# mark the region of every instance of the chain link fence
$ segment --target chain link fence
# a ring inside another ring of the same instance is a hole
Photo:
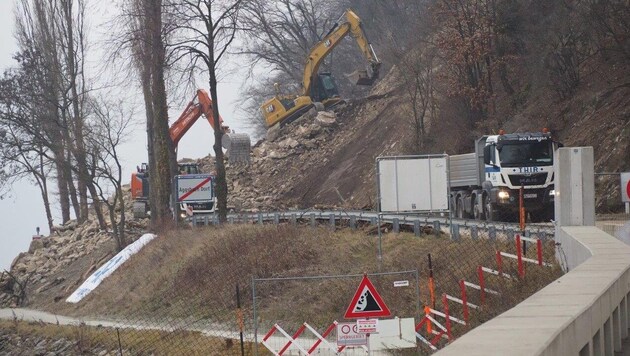
[[[56,315],[69,315],[83,323],[63,332],[84,350],[104,350],[95,353],[117,355],[261,355],[277,353],[285,348],[284,355],[296,355],[320,340],[313,353],[325,354],[338,346],[334,322],[356,322],[343,318],[363,274],[367,274],[395,318],[412,319],[411,347],[405,349],[381,347],[389,354],[429,354],[479,324],[510,308],[561,275],[560,263],[555,261],[556,248],[550,232],[539,228],[525,231],[517,244],[518,226],[454,221],[452,226],[428,221],[394,225],[392,221],[374,226],[374,220],[337,219],[335,229],[327,218],[314,227],[308,217],[302,220],[280,220],[278,225],[257,223],[202,227],[162,233],[77,304],[66,303],[64,299],[104,261],[85,261],[76,267],[75,280],[59,281],[57,286],[38,291],[38,285],[31,286],[26,307],[46,310]],[[66,329],[64,318],[48,326],[44,334],[53,337]],[[346,347],[341,354],[356,355],[365,354],[366,346]],[[272,338],[263,341],[276,324],[288,335],[276,329]],[[304,324],[309,325],[289,343]]]
[[[596,202],[595,206],[597,217],[597,226],[604,231],[630,244],[630,203],[623,203],[621,195],[625,187],[621,187],[621,180],[620,173],[595,173],[595,190]]]

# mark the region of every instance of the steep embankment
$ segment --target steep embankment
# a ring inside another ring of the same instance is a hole
[[[338,105],[328,112],[310,112],[292,123],[271,134],[253,147],[251,166],[228,166],[228,183],[230,194],[230,204],[238,211],[272,210],[290,208],[329,207],[356,208],[373,208],[375,198],[375,160],[378,156],[401,154],[408,151],[407,146],[412,138],[411,121],[406,99],[397,83],[396,69],[376,85],[368,97],[360,100],[346,102]],[[202,171],[213,171],[213,159],[209,157],[201,160]]]

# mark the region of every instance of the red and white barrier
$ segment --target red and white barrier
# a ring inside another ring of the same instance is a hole
[[[306,323],[299,327],[297,331],[292,335],[289,334],[276,323],[262,339],[262,344],[273,354],[277,356],[281,356],[292,346],[296,347],[303,355],[311,355],[317,350],[320,345],[322,345],[329,349],[336,354],[345,349],[345,345],[339,348],[326,340],[326,337],[334,330],[338,323],[337,321],[334,321],[321,335],[313,328]],[[317,339],[308,350],[301,346],[297,341],[298,337],[303,334],[305,330],[309,330]],[[276,332],[280,332],[288,341],[280,350],[276,351],[273,345],[271,344],[270,339]]]
[[[542,241],[539,239],[535,239],[526,237],[522,237],[517,234],[515,238],[516,251],[517,251],[516,255],[505,252],[498,252],[497,257],[497,264],[499,265],[499,269],[501,269],[502,261],[502,257],[511,258],[517,260],[518,274],[520,278],[524,278],[525,274],[525,269],[524,262],[535,264],[541,266],[551,267],[552,265],[543,261],[543,250]],[[524,242],[528,242],[536,244],[537,250],[537,259],[533,259],[524,257],[522,247]]]

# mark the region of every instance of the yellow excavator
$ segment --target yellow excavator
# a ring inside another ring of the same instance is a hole
[[[276,85],[276,96],[266,101],[261,107],[262,112],[268,128],[278,124],[284,125],[294,120],[316,105],[321,107],[328,108],[341,101],[338,90],[331,73],[318,72],[320,66],[325,58],[340,42],[349,33],[356,41],[362,53],[369,63],[367,69],[358,71],[346,76],[356,85],[372,85],[379,75],[379,69],[381,64],[368,40],[360,19],[352,10],[348,9],[344,13],[324,37],[324,38],[311,49],[304,69],[301,93],[297,95],[281,95]]]

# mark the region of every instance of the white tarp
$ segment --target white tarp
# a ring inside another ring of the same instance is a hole
[[[110,275],[126,261],[139,251],[154,238],[157,236],[153,234],[145,234],[134,242],[126,247],[96,271],[76,290],[66,299],[66,302],[73,303],[77,303],[98,286],[104,279]]]

